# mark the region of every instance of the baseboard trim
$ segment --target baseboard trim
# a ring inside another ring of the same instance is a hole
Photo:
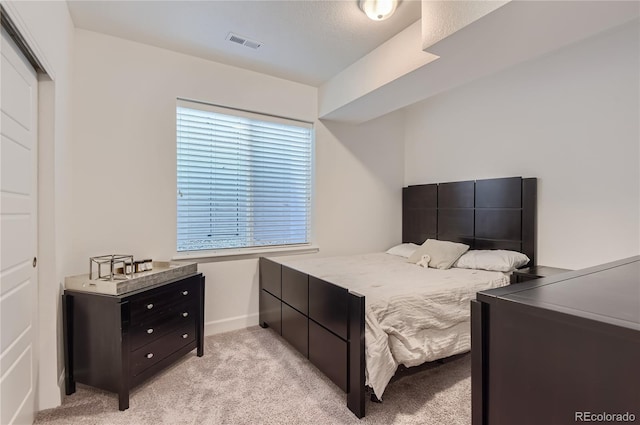
[[[60,406],[62,403],[62,401],[66,395],[66,386],[65,388],[66,380],[66,369],[67,368],[63,367],[60,375],[58,381],[58,387],[60,395]]]
[[[44,391],[42,385],[46,385],[40,382],[37,384],[40,386],[37,391],[37,399],[35,407],[36,411],[40,411],[55,408],[61,406],[63,400],[65,396],[65,368],[63,367],[57,382],[57,386],[58,396],[56,397],[50,395],[55,394],[55,389],[51,383],[47,386],[49,389],[48,391]],[[43,400],[43,391],[49,395],[46,396],[46,400]]]
[[[259,320],[259,316],[258,312],[253,314],[233,317],[220,320],[212,321],[205,323],[205,328],[204,330],[205,336],[236,330],[258,325]]]
[[[65,380],[65,374],[66,370],[67,369],[63,368],[59,377],[58,382],[58,386],[61,390],[64,388]]]

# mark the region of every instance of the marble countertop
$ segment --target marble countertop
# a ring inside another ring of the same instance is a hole
[[[71,276],[65,277],[65,289],[70,290],[111,295],[119,295],[156,285],[172,280],[181,278],[192,274],[197,273],[197,263],[153,261],[153,270],[135,273],[131,276],[119,274],[116,279],[112,280],[104,279],[89,279],[89,274]]]

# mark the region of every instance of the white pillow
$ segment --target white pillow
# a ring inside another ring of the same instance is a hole
[[[527,264],[530,260],[526,255],[519,252],[503,250],[471,250],[462,255],[455,263],[453,267],[469,269],[480,269],[492,271],[510,272]]]
[[[387,254],[389,254],[406,258],[410,257],[416,250],[419,246],[415,244],[411,243],[403,243],[393,247],[386,251]]]
[[[449,269],[457,259],[469,249],[469,246],[464,244],[432,239],[428,239],[409,257],[408,261],[412,263],[417,263],[423,258],[424,254],[429,256],[428,266],[432,268],[443,269]]]

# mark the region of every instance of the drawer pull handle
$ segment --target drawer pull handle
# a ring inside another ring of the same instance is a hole
[[[182,315],[184,317],[188,317],[189,313],[187,312],[183,312]]]
[[[150,303],[146,305],[146,308],[149,310],[153,308],[154,306],[154,304],[152,303]]]
[[[188,295],[189,292],[186,290],[184,291],[182,291],[182,295],[184,296]]]
[[[153,353],[149,353],[144,356],[148,359],[150,359],[154,356]]]
[[[155,331],[154,330],[153,328],[149,328],[148,330],[147,328],[147,333],[150,334],[151,334]]]
[[[188,337],[188,334],[186,333],[182,335],[182,338],[185,339]]]

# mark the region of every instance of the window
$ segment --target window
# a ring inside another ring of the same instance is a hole
[[[251,113],[193,102],[177,100],[177,252],[309,244],[311,229],[311,192],[313,129],[310,123]]]

